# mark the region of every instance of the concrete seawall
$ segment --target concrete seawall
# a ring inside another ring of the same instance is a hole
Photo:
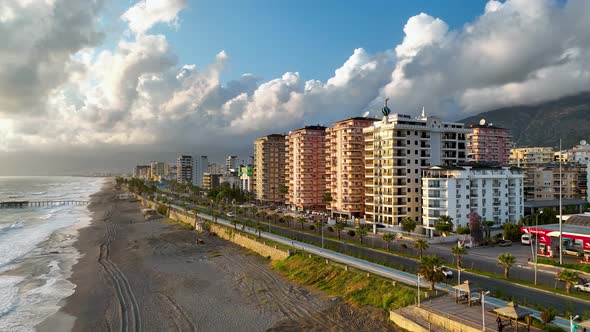
[[[248,237],[237,232],[233,229],[228,227],[212,224],[209,229],[219,237],[249,249],[265,257],[270,257],[271,260],[282,260],[289,257],[289,252],[285,250],[279,249],[273,246],[262,243]]]

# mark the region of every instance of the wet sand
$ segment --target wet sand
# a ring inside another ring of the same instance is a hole
[[[70,281],[76,285],[75,293],[66,299],[58,312],[37,326],[38,331],[286,331],[396,331],[395,327],[389,323],[383,310],[351,307],[337,298],[330,298],[321,293],[293,284],[268,267],[269,261],[217,237],[198,234],[179,225],[161,220],[147,221],[141,216],[139,203],[116,199],[113,185],[109,184],[93,197],[89,207],[93,214],[93,220],[90,226],[81,230],[75,247],[84,255],[74,267]],[[205,244],[196,244],[199,237]]]

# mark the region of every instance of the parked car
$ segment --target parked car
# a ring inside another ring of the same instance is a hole
[[[232,212],[228,212],[226,215],[228,216],[226,217],[233,217],[236,215]]]
[[[574,289],[580,291],[586,292],[590,292],[590,283],[587,283],[583,284],[578,284],[574,286]]]
[[[508,240],[501,240],[498,242],[498,246],[503,247],[507,247],[512,245],[512,241]]]
[[[531,234],[527,233],[523,234],[522,233],[521,240],[521,244],[526,245],[528,245],[532,244],[533,240]]]
[[[453,277],[453,271],[448,268],[449,267],[443,266],[440,268],[441,274],[442,272],[446,279],[452,279]]]
[[[582,251],[575,248],[565,248],[563,252],[564,254],[580,257],[584,256]]]

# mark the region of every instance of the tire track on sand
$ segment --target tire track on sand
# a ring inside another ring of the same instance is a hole
[[[110,222],[113,211],[112,207],[105,215],[104,219],[106,226],[105,240],[101,243],[98,262],[109,276],[113,282],[120,308],[121,328],[121,332],[126,332],[133,331],[137,332],[141,331],[141,318],[138,304],[128,280],[125,275],[110,259],[110,245],[116,234],[116,225]]]

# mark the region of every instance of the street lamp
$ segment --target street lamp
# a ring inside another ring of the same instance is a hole
[[[574,320],[578,319],[579,317],[579,315],[574,316],[570,315],[570,332],[573,332],[574,331],[573,327],[574,323],[573,325]]]
[[[489,291],[485,291],[487,292],[482,292],[481,296],[482,314],[482,331],[486,332],[485,331],[485,296],[489,294],[491,292]]]
[[[538,212],[536,215],[535,221],[536,219],[535,232],[535,252],[534,259],[535,257],[534,276],[534,285],[537,285],[537,272],[538,252],[538,216],[543,213],[542,209],[539,214]]]
[[[461,275],[462,267],[458,266],[457,266],[458,276],[458,285],[462,284],[461,283]]]
[[[421,275],[417,274],[417,301],[418,305],[416,306],[420,307],[420,276]]]

